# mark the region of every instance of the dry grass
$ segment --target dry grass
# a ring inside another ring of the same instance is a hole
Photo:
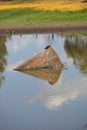
[[[31,3],[27,2],[29,3],[19,3],[21,4],[17,3],[16,4],[10,3],[6,3],[0,2],[0,10],[3,10],[17,8],[19,9],[24,8],[31,8],[39,10],[46,10],[44,11],[48,10],[52,10],[50,11],[54,10],[67,11],[73,11],[80,10],[86,8],[87,8],[87,3],[82,2],[82,0],[60,0],[62,1],[58,0],[60,1],[52,0],[42,0],[44,1],[39,1]]]

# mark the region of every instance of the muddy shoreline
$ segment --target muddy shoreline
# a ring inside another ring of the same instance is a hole
[[[61,23],[63,24],[59,23],[47,23],[41,24],[43,23],[33,24],[32,23],[26,24],[0,24],[0,35],[4,35],[19,34],[29,34],[44,33],[50,33],[65,32],[79,32],[81,31],[86,32],[87,30],[87,22],[83,23]]]

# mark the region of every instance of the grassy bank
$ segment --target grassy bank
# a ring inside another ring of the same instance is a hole
[[[56,10],[54,11],[50,11],[38,10],[27,8],[23,8],[25,9],[14,9],[4,10],[0,10],[0,23],[41,23],[56,22],[82,22],[87,21],[87,9],[85,9],[77,11],[68,11],[64,12]]]

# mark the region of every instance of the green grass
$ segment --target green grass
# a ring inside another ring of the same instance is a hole
[[[4,10],[0,10],[0,23],[28,23],[32,22],[33,23],[42,23],[57,22],[83,22],[87,21],[87,9],[76,11],[71,11],[63,12],[55,10],[56,11],[42,11],[38,10],[40,11],[36,10],[27,8],[28,9],[18,9]]]
[[[76,31],[78,32],[64,32],[58,33],[58,35],[66,37],[67,36],[87,36],[87,32],[80,32]]]

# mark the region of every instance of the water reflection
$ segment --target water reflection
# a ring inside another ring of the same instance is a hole
[[[5,81],[2,85],[2,91],[0,91],[0,130],[8,130],[6,129],[13,130],[32,130],[36,129],[39,130],[58,130],[56,129],[63,130],[86,130],[87,128],[87,77],[85,74],[81,74],[81,73],[73,62],[73,58],[68,58],[67,55],[66,50],[64,50],[64,47],[66,43],[64,43],[66,38],[60,36],[56,34],[54,34],[54,38],[51,45],[55,50],[57,54],[60,58],[62,62],[68,64],[68,69],[59,70],[58,74],[58,76],[54,70],[52,73],[52,69],[42,70],[38,70],[38,72],[34,72],[34,76],[35,75],[41,78],[45,77],[47,81],[51,81],[47,79],[49,76],[53,84],[57,78],[59,78],[58,79],[55,84],[51,85],[46,81],[35,78],[26,74],[21,73],[12,71],[14,68],[33,56],[35,56],[37,51],[39,50],[42,52],[47,45],[47,44],[51,44],[45,40],[49,36],[47,35],[52,36],[51,34],[38,34],[37,38],[36,40],[35,34],[33,35],[22,35],[22,37],[19,35],[12,35],[12,37],[7,39],[6,43],[8,55],[7,60],[7,67],[6,67],[4,75],[6,76],[6,80]],[[74,38],[74,35],[71,41],[72,43],[73,41],[76,36]],[[4,54],[5,60],[6,58],[6,54]],[[79,47],[81,50],[83,47],[82,45],[82,48]],[[80,38],[83,39],[83,36]],[[76,48],[79,50],[78,47]],[[75,57],[78,56],[77,54]],[[37,75],[35,74],[40,73]],[[85,42],[84,45],[86,44]],[[38,121],[37,119],[38,116]]]
[[[61,70],[63,69],[58,70],[58,73],[52,72],[52,69],[36,70],[29,71],[31,70],[24,71],[22,72],[29,74],[30,74],[39,78],[47,80],[49,83],[51,79],[52,86],[46,82],[40,81],[44,83],[40,84],[42,85],[38,85],[39,83],[39,80],[37,81],[38,83],[35,84],[35,87],[38,86],[36,87],[40,86],[42,90],[38,90],[38,93],[26,99],[28,104],[31,104],[36,102],[39,101],[47,108],[53,110],[57,109],[59,107],[64,104],[70,102],[68,101],[76,100],[76,98],[80,98],[87,97],[87,79],[82,74],[82,77],[81,78],[80,72],[77,71],[77,68],[73,67],[77,65],[76,63],[73,64],[71,58],[70,59],[68,58],[72,56],[73,60],[75,57],[75,61],[79,58],[79,60],[82,60],[84,59],[85,53],[87,52],[86,49],[86,37],[84,36],[80,37],[74,36],[67,36],[62,40],[60,39],[63,39],[56,34],[55,34],[52,45],[56,50],[57,54],[63,62],[63,64],[65,60],[69,62],[67,63],[70,63],[70,68],[66,69],[68,70],[63,70],[61,74]],[[16,40],[15,44],[16,42],[18,48],[16,49],[15,54],[17,58],[18,58],[18,56],[22,55],[22,57],[18,59],[17,60],[18,62],[21,58],[21,61],[25,61],[23,60],[22,59],[25,54],[27,58],[26,59],[31,57],[31,52],[32,54],[32,55],[36,53],[34,52],[40,49],[43,49],[47,44],[46,40],[48,37],[49,36],[52,41],[52,35],[50,34],[46,35],[45,34],[41,35],[37,35],[37,40],[35,36],[35,35],[28,37],[30,36],[22,36],[22,38],[16,37],[18,38],[13,37],[13,44],[16,38],[17,41]],[[32,85],[32,81],[31,80],[27,82],[25,82],[26,87],[27,86],[30,84],[30,86]],[[74,57],[74,52],[73,45],[77,46],[76,47],[75,52],[76,55]],[[68,49],[68,53],[67,51],[66,47],[67,49],[68,44],[72,46],[70,46],[71,51]],[[83,54],[83,59],[82,58],[80,55],[80,51],[83,51],[84,55]],[[21,44],[19,47],[19,44],[17,42],[20,40],[21,42]],[[68,57],[67,57],[65,52],[66,51],[68,56]],[[69,56],[68,54],[69,51],[70,52]],[[56,82],[57,80],[58,78],[58,82]],[[14,51],[10,52],[13,53],[13,52]],[[22,76],[25,77],[25,75]],[[30,37],[30,42],[29,40]],[[26,38],[26,43],[25,41]],[[32,41],[33,38],[33,43]],[[12,40],[11,43],[12,45]],[[23,43],[23,46],[21,46],[22,45]],[[12,48],[11,45],[10,47]],[[17,78],[19,77],[18,75]],[[64,48],[65,50],[64,52]],[[79,62],[80,65],[80,61]],[[83,62],[85,62],[84,60]],[[24,80],[23,82],[24,84]],[[82,42],[83,41],[85,42]],[[71,54],[73,55],[70,55]],[[30,89],[31,91],[31,88]]]
[[[63,83],[63,79],[61,79],[65,77],[60,77],[59,81],[53,86],[55,87],[48,87],[48,84],[44,84],[43,86],[44,86],[42,90],[38,90],[40,91],[35,95],[31,97],[26,99],[26,103],[31,104],[35,103],[35,102],[39,101],[47,108],[51,110],[53,110],[57,109],[61,106],[69,102],[70,101],[71,101],[81,98],[86,98],[87,96],[87,86],[86,77],[85,79],[83,78],[74,79],[71,81],[67,81],[67,83]],[[80,87],[77,87],[78,86]]]
[[[6,78],[3,76],[3,72],[5,71],[6,64],[7,66],[7,61],[6,57],[7,53],[7,49],[5,43],[7,39],[7,37],[3,37],[5,36],[1,37],[0,38],[0,87],[2,83],[2,81]]]
[[[48,36],[43,35],[43,39],[45,42],[45,43],[49,45],[50,44],[51,46],[54,41],[54,33],[51,34],[46,35]],[[40,39],[39,34],[37,34],[35,35],[36,39],[39,39],[39,37]]]
[[[74,36],[68,37],[70,36],[67,37],[66,35],[65,40],[64,48],[67,53],[68,57],[69,57],[73,58],[73,62],[75,66],[79,67],[80,71],[85,74],[87,74],[87,37],[86,36],[80,37],[82,36],[76,36],[72,37]]]

